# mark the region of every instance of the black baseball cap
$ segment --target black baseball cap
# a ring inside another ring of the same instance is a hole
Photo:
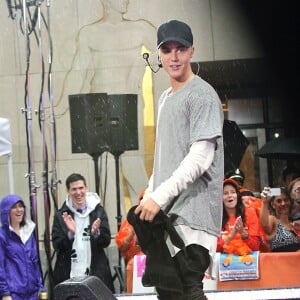
[[[159,48],[165,43],[169,41],[173,41],[178,42],[184,46],[187,47],[191,47],[193,44],[193,35],[190,27],[186,23],[176,20],[172,20],[162,24],[158,29],[157,34],[157,48]]]
[[[241,185],[243,185],[245,179],[245,175],[244,175],[243,171],[238,168],[234,170],[231,170],[227,173],[225,174],[225,178],[230,178],[236,180]]]

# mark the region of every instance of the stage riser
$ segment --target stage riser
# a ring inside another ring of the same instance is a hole
[[[214,291],[216,292],[208,291],[206,293],[207,298],[208,296],[208,300],[232,300],[236,299],[245,300],[267,300],[276,299],[274,300],[300,299],[300,286],[299,288],[277,289],[258,290],[240,291]],[[130,295],[115,295],[118,300],[157,300],[157,296],[154,294],[149,294],[137,295],[134,294]]]

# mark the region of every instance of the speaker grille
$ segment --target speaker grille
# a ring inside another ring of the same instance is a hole
[[[90,94],[85,94],[69,95],[70,117],[71,123],[72,153],[85,153],[94,154],[106,151],[113,153],[121,153],[127,150],[138,150],[138,144],[137,108],[137,94],[117,94],[109,95],[105,93],[92,93]]]

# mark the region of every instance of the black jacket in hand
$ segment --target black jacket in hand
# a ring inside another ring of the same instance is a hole
[[[144,286],[153,286],[166,290],[182,293],[183,288],[181,280],[166,243],[166,236],[169,235],[171,242],[177,247],[184,251],[185,249],[184,242],[178,234],[174,227],[170,218],[161,210],[159,212],[154,218],[153,222],[143,221],[134,212],[137,206],[133,206],[129,211],[127,215],[127,220],[134,228],[137,238],[142,250],[146,256],[146,264],[145,271],[142,278],[142,282]]]

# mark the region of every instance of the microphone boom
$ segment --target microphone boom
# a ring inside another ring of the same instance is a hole
[[[157,73],[160,69],[161,67],[162,69],[162,65],[160,62],[158,65],[158,69],[156,70],[154,70],[149,61],[149,53],[143,53],[142,56],[143,58],[146,62],[149,67],[153,73]]]

